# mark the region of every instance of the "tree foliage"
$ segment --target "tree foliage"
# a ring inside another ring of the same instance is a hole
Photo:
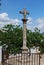
[[[14,53],[14,54],[20,51],[23,44],[23,31],[22,27],[18,26],[16,26],[11,24],[9,25],[5,25],[3,29],[5,31],[0,31],[0,38],[1,44],[0,45],[6,44],[7,46],[8,44],[8,49],[9,53]],[[32,47],[33,46],[37,46],[35,47],[39,46],[42,53],[43,52],[44,52],[44,36],[41,34],[39,29],[37,28],[36,27],[33,33],[32,31],[27,29],[27,44],[28,48]],[[42,39],[43,41],[41,41]]]

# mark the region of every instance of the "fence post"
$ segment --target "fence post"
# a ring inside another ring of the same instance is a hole
[[[39,65],[40,65],[40,52],[39,54]]]

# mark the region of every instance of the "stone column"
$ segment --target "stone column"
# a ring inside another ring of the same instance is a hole
[[[22,53],[27,53],[28,51],[28,47],[25,45],[27,45],[26,42],[27,44],[26,33],[26,25],[27,19],[22,19],[23,23],[23,42]]]

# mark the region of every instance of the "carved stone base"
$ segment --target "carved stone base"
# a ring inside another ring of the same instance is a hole
[[[22,47],[21,50],[22,48],[22,53],[28,53],[28,47]]]

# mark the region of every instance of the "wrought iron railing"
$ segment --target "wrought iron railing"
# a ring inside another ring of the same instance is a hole
[[[5,64],[3,65],[40,65],[40,53],[21,53],[14,55],[10,55],[8,59],[5,60]]]

